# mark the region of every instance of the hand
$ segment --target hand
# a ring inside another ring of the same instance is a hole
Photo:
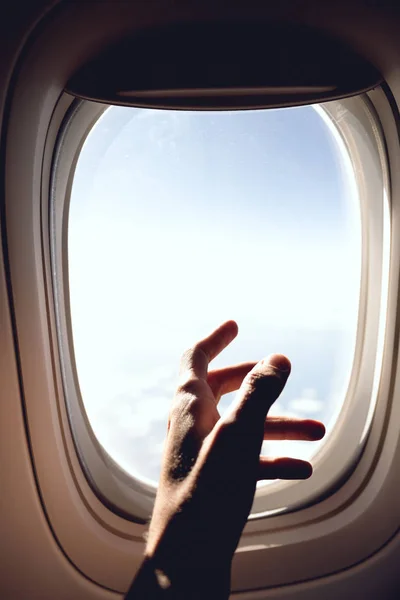
[[[229,320],[184,354],[181,361],[180,378],[170,414],[160,480],[147,543],[144,578],[153,577],[153,588],[148,597],[188,598],[220,598],[229,595],[230,565],[253,502],[257,480],[276,479],[306,479],[312,475],[312,464],[298,459],[259,457],[263,440],[279,439],[320,440],[325,432],[323,424],[317,421],[267,416],[268,411],[283,389],[290,372],[291,364],[283,355],[274,355],[257,363],[246,363],[221,369],[208,371],[209,363],[236,337],[238,329],[235,322]],[[224,417],[220,417],[217,406],[222,395],[240,388],[237,397]],[[147,597],[140,594],[143,573],[135,590],[136,598]]]

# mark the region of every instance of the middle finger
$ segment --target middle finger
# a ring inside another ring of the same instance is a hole
[[[268,416],[265,421],[264,426],[264,440],[289,440],[316,441],[322,439],[325,434],[325,427],[322,422],[311,419],[303,419],[291,417],[270,417]]]
[[[229,393],[238,389],[241,385],[244,378],[248,373],[258,363],[253,361],[254,362],[247,362],[227,367],[209,371],[207,381],[214,395],[217,405],[222,395]]]

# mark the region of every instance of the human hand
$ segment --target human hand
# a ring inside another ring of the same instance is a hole
[[[226,597],[229,593],[230,565],[253,502],[257,480],[276,479],[306,479],[312,475],[312,466],[308,462],[290,458],[268,458],[260,456],[262,441],[274,439],[319,440],[326,431],[319,421],[267,416],[268,411],[283,389],[290,372],[291,364],[283,355],[274,355],[257,363],[252,362],[215,370],[208,371],[209,363],[238,335],[236,322],[228,321],[183,354],[179,382],[169,417],[168,430],[158,490],[148,538],[145,563],[151,566],[155,587],[168,598]],[[221,418],[216,407],[222,395],[240,388],[228,412]],[[156,597],[154,589],[149,596]]]

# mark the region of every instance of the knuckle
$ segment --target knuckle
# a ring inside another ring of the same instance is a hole
[[[185,377],[180,380],[177,387],[175,395],[172,404],[169,417],[171,422],[181,421],[190,415],[192,418],[196,418],[201,408],[201,393],[199,380],[193,377]]]
[[[180,365],[182,373],[192,370],[196,364],[201,364],[205,362],[208,362],[208,358],[207,354],[200,344],[196,344],[184,351],[181,357]]]
[[[181,356],[181,365],[185,366],[191,362],[193,357],[194,351],[194,350],[192,347],[185,349]]]
[[[264,386],[265,381],[265,376],[262,372],[253,371],[246,376],[245,381],[247,388],[251,391],[256,391],[260,389],[260,387]]]
[[[194,377],[184,377],[179,381],[176,393],[177,393],[177,396],[196,396],[199,391],[199,380]]]
[[[193,349],[193,353],[197,355],[201,355],[206,359],[208,359],[208,355],[202,343],[198,343],[194,345]]]
[[[282,382],[277,374],[273,373],[266,373],[259,371],[253,371],[246,376],[245,380],[246,386],[250,393],[264,393],[268,392],[273,394],[278,392],[282,387]]]
[[[236,438],[237,434],[237,427],[238,423],[236,418],[233,414],[227,418],[221,419],[216,430],[215,435],[216,439],[222,440],[227,440],[231,438]]]
[[[193,346],[191,346],[187,348],[182,352],[181,358],[184,360],[185,359],[191,358],[191,357],[193,354],[194,350]]]
[[[189,397],[187,402],[184,403],[183,411],[186,415],[190,416],[190,421],[196,423],[198,418],[202,411],[202,402],[200,398],[196,397]]]

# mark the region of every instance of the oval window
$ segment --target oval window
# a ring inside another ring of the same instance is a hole
[[[168,412],[174,390],[181,352],[226,319],[236,319],[240,335],[214,362],[215,366],[260,359],[272,352],[284,352],[291,360],[293,369],[287,387],[270,413],[321,419],[327,426],[328,439],[344,401],[353,362],[357,326],[361,265],[361,221],[354,179],[346,152],[334,125],[321,106],[284,109],[228,112],[185,112],[113,107],[106,110],[87,136],[78,160],[71,193],[68,238],[70,302],[75,358],[82,398],[94,433],[107,452],[126,472],[143,481],[157,482]],[[263,452],[311,459],[323,443],[265,442]],[[221,400],[221,411],[225,410],[231,399],[229,394]]]

